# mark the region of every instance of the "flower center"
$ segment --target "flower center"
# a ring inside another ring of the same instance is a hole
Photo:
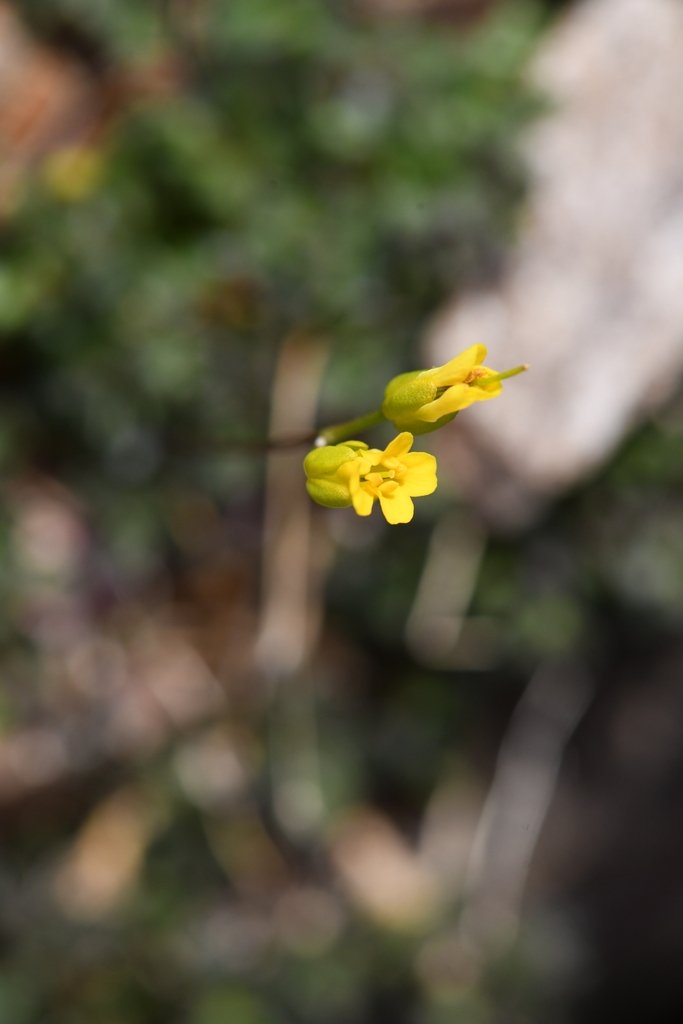
[[[469,386],[473,384],[482,378],[488,376],[487,372],[482,367],[473,367],[462,381]]]
[[[405,476],[406,468],[398,460],[391,459],[389,464],[383,463],[373,466],[364,474],[360,475],[360,484],[366,491],[375,497],[379,497],[380,491],[386,496],[400,487]]]

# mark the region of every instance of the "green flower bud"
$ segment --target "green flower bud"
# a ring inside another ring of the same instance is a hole
[[[316,503],[326,507],[335,508],[347,507],[353,504],[348,486],[334,481],[322,479],[308,479],[306,483],[306,488],[309,495]]]
[[[364,442],[350,441],[343,444],[323,446],[308,453],[303,464],[307,479],[306,485],[309,495],[316,503],[328,507],[348,507],[352,502],[349,481],[352,474],[350,464],[357,462],[359,453],[368,448]]]
[[[401,431],[408,431],[415,435],[421,435],[437,429],[454,419],[456,413],[445,415],[434,422],[426,422],[420,414],[424,408],[438,397],[438,387],[425,371],[414,371],[398,375],[390,381],[385,390],[384,400],[381,409],[383,416]]]
[[[452,421],[457,413],[475,403],[496,397],[502,390],[502,382],[528,369],[527,364],[499,373],[481,364],[487,353],[484,345],[475,344],[442,366],[426,370],[409,372],[395,377],[387,386],[381,411],[385,418],[400,430],[418,434],[430,432]]]

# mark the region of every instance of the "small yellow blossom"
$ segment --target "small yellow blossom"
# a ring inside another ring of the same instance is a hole
[[[320,448],[309,453],[304,462],[309,495],[318,503],[330,507],[342,507],[351,505],[359,516],[369,516],[377,499],[388,524],[410,523],[415,512],[412,498],[430,494],[437,488],[436,459],[431,454],[410,451],[414,439],[411,433],[402,432],[383,451],[368,448],[361,442],[353,442]]]
[[[375,500],[379,501],[381,509],[388,523],[394,524],[411,522],[414,514],[413,497],[423,496],[433,493],[437,486],[436,459],[432,454],[410,451],[414,438],[410,432],[402,432],[382,451],[372,449],[359,453],[358,472],[351,475],[350,488],[353,506],[358,515],[365,516],[371,513]]]
[[[452,420],[457,413],[475,402],[490,399],[500,394],[502,390],[501,380],[523,371],[527,367],[523,366],[500,374],[482,364],[487,352],[485,345],[478,344],[472,346],[442,366],[422,371],[414,371],[397,376],[387,385],[382,410],[383,415],[398,429],[411,430],[415,435],[435,430]]]

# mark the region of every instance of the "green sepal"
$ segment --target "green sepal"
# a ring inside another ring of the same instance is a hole
[[[384,400],[381,411],[385,418],[401,431],[408,431],[415,435],[422,435],[440,428],[453,419],[457,413],[445,415],[435,422],[427,422],[419,416],[419,409],[435,400],[440,390],[429,378],[424,376],[422,371],[412,371],[393,378],[386,387]]]
[[[325,507],[336,508],[347,507],[352,504],[351,496],[348,488],[339,483],[323,479],[307,479],[306,488],[309,495],[315,502]]]
[[[343,464],[356,457],[354,445],[362,445],[362,442],[352,442],[348,444],[328,445],[311,450],[305,457],[303,465],[307,478],[319,478],[335,474]]]

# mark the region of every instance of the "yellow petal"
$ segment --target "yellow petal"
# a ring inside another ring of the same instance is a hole
[[[479,344],[472,346],[442,366],[429,372],[432,381],[439,387],[456,383],[462,379],[472,367],[482,363],[487,351],[486,346]]]
[[[498,396],[502,391],[502,385],[500,381],[496,381],[491,384],[486,386],[474,385],[468,387],[468,391],[471,392],[468,404],[478,401],[484,400]]]
[[[386,495],[381,492],[379,498],[381,509],[388,523],[392,525],[411,522],[414,514],[414,506],[410,497],[407,493],[404,488],[397,488],[392,494]]]
[[[371,514],[374,502],[374,498],[361,487],[352,494],[352,499],[354,510],[359,516],[368,516]]]
[[[384,453],[377,449],[370,449],[362,453],[362,457],[358,461],[359,476],[365,477],[372,471],[373,467],[378,466],[381,461]]]
[[[447,389],[441,396],[423,407],[419,412],[420,418],[426,422],[435,422],[444,416],[455,413],[468,406],[474,399],[470,397],[470,392],[482,390],[471,388],[465,384],[455,384]]]
[[[416,467],[408,472],[404,480],[403,485],[407,493],[413,497],[424,496],[432,493],[436,490],[438,482],[436,474],[436,460],[432,459],[432,464]]]
[[[378,488],[377,492],[378,496],[383,495],[387,497],[391,497],[401,485],[394,479],[387,479],[382,481],[381,487]]]
[[[361,460],[357,459],[341,465],[334,475],[335,478],[344,483],[349,487],[357,483],[361,474]]]
[[[383,463],[388,459],[395,458],[399,458],[409,451],[413,443],[414,438],[411,433],[406,431],[399,434],[389,444],[382,455],[381,460]]]
[[[434,471],[436,467],[436,457],[430,454],[423,452],[408,452],[401,460],[403,466],[410,470],[419,468],[423,466],[428,466]]]

